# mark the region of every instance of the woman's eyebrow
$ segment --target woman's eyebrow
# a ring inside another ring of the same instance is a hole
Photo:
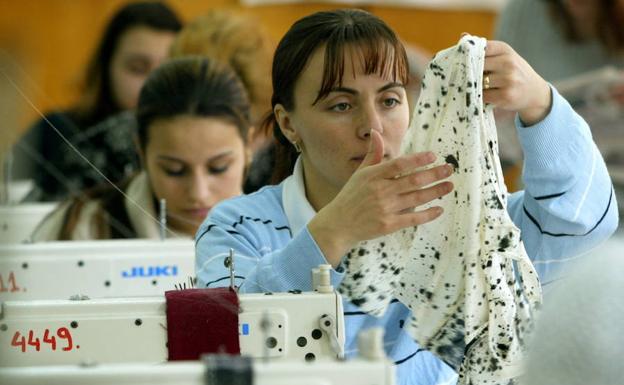
[[[223,158],[224,158],[233,154],[233,152],[232,150],[228,150],[213,156],[208,160],[211,161],[217,160]]]
[[[331,89],[330,88],[329,93],[336,92],[341,92],[348,93],[354,95],[360,94],[359,93],[357,90],[345,87],[335,87]]]
[[[348,93],[353,95],[357,95],[360,93],[356,90],[351,88],[343,87],[335,87],[329,90],[330,93],[335,92],[341,92]],[[404,84],[396,82],[390,82],[383,86],[377,90],[377,93],[383,92],[389,89],[397,87],[404,88],[405,88]]]
[[[132,52],[127,54],[126,55],[125,59],[127,62],[134,61],[141,61],[148,62],[150,61],[150,57],[148,54],[140,52]]]
[[[389,89],[397,87],[404,88],[405,88],[405,85],[401,83],[395,82],[390,82],[377,90],[378,93],[383,92]]]
[[[215,155],[209,158],[208,160],[211,161],[217,160],[228,156],[232,154],[234,152],[231,150],[227,150],[223,152]],[[157,158],[161,160],[169,161],[174,162],[185,163],[185,161],[181,159],[174,157],[166,155],[158,155]]]
[[[173,157],[165,155],[158,155],[157,157],[158,159],[167,161],[184,163],[183,160]]]

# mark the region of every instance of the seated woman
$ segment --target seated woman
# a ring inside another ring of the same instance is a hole
[[[83,89],[77,104],[65,110],[51,112],[34,124],[14,146],[13,178],[34,179],[35,187],[25,200],[32,201],[60,201],[79,194],[81,190],[93,187],[105,180],[60,137],[59,132],[84,156],[112,181],[118,182],[130,173],[137,170],[139,162],[131,142],[135,124],[131,111],[136,108],[139,92],[148,75],[164,61],[177,32],[182,28],[182,23],[174,11],[164,3],[139,1],[125,4],[117,10],[108,23],[86,70]]]
[[[202,55],[228,64],[237,74],[246,88],[250,99],[252,127],[259,128],[261,121],[271,110],[271,62],[275,44],[262,24],[250,15],[231,10],[213,9],[189,22],[179,33],[171,47],[171,58],[187,55]],[[248,145],[254,156],[243,188],[246,193],[255,191],[269,183],[273,167],[273,157],[272,136],[258,130],[252,130],[249,134]]]
[[[247,164],[246,137],[250,127],[249,118],[250,108],[245,90],[237,76],[229,68],[201,58],[190,57],[173,60],[164,64],[149,77],[141,91],[137,108],[138,142],[144,170],[117,188],[107,186],[88,192],[84,196],[62,203],[34,232],[33,241],[126,238],[158,238],[160,233],[157,210],[162,199],[166,201],[168,235],[192,237],[210,210],[217,202],[240,194]]]
[[[443,214],[440,207],[421,208],[425,204],[453,190],[452,184],[442,181],[453,172],[447,164],[411,172],[433,163],[436,155],[426,152],[398,157],[411,114],[406,100],[407,62],[405,51],[394,32],[380,19],[359,9],[315,13],[296,22],[280,41],[273,60],[273,114],[269,123],[278,141],[276,171],[284,181],[276,186],[268,186],[252,194],[224,201],[212,210],[196,235],[196,270],[199,287],[226,286],[229,273],[222,257],[233,248],[240,292],[312,290],[311,269],[323,263],[332,264],[331,282],[337,288],[344,276],[343,256],[360,241],[375,238],[411,226],[424,225]],[[490,40],[486,52],[485,66],[490,86],[484,93],[484,101],[518,113],[517,126],[526,157],[525,178],[526,190],[510,196],[508,210],[522,233],[524,244],[544,283],[556,278],[568,260],[607,238],[617,226],[617,213],[609,176],[584,122],[561,96],[506,44]],[[413,341],[402,327],[410,315],[408,308],[395,300],[381,319],[366,314],[344,299],[347,358],[355,355],[358,331],[375,326],[384,328],[384,350],[397,366],[398,384],[453,384],[457,376],[451,368]]]

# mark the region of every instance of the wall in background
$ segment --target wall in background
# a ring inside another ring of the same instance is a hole
[[[10,71],[14,80],[38,109],[44,111],[69,105],[76,99],[83,70],[111,14],[126,1],[118,0],[0,0],[0,49],[7,52],[18,69]],[[406,42],[417,45],[434,52],[454,44],[462,31],[490,38],[492,34],[496,13],[494,9],[470,9],[464,10],[407,8],[395,6],[368,5],[363,8],[378,15],[394,28]],[[341,4],[316,3],[252,6],[241,5],[239,0],[167,0],[186,22],[212,8],[224,7],[238,9],[253,15],[265,24],[276,42],[294,21],[305,15],[316,11],[338,8]],[[34,108],[24,102],[24,107],[17,112],[16,125],[12,130],[23,131],[37,116]],[[0,130],[7,130],[6,121]]]

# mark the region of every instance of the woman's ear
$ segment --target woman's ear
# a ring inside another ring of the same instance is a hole
[[[253,150],[249,145],[245,145],[244,150],[245,164],[245,168],[247,171],[250,167],[253,160],[254,155],[254,151]]]
[[[245,151],[245,162],[243,172],[243,176],[242,180],[241,191],[243,191],[247,180],[248,180],[250,172],[251,172],[251,167],[253,159],[252,151],[248,148],[246,148]]]
[[[274,108],[274,112],[275,118],[283,135],[292,143],[299,142],[300,139],[297,133],[292,126],[291,121],[291,116],[289,112],[281,104],[277,104]]]

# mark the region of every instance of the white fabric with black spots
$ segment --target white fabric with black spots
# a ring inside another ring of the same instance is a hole
[[[461,384],[503,384],[511,382],[520,374],[524,340],[541,297],[540,283],[520,239],[520,233],[507,212],[507,194],[499,160],[496,130],[491,107],[483,104],[482,87],[486,39],[465,35],[457,45],[438,53],[431,62],[424,76],[421,95],[414,110],[412,122],[404,140],[402,153],[407,154],[429,150],[456,167],[450,179],[454,185],[454,192],[423,207],[441,205],[445,210],[442,216],[432,222],[362,243],[348,253],[344,261],[347,272],[339,290],[363,310],[374,315],[382,315],[394,297],[410,308],[413,316],[404,323],[407,330],[418,343],[438,356],[459,372]]]

